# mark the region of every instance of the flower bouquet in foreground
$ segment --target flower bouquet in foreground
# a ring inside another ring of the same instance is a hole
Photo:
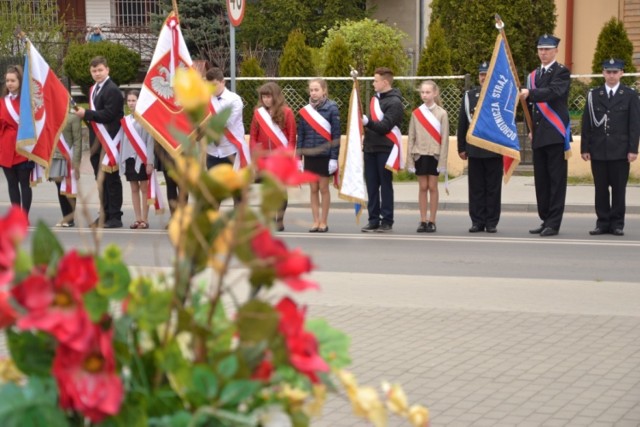
[[[351,402],[355,414],[369,420],[375,426],[386,426],[389,411],[407,419],[412,426],[427,426],[429,412],[420,405],[409,406],[400,385],[383,384],[381,396],[373,387],[360,387],[352,373],[347,371],[349,338],[322,319],[306,319],[305,309],[283,293],[279,287],[294,293],[317,289],[318,285],[304,277],[314,268],[311,259],[299,249],[292,249],[272,234],[272,219],[286,198],[285,186],[310,182],[315,176],[297,170],[297,159],[290,154],[276,152],[260,158],[253,167],[236,171],[224,164],[207,171],[199,165],[204,141],[217,139],[224,127],[224,113],[203,123],[205,102],[187,102],[210,90],[201,79],[186,72],[176,75],[176,97],[183,97],[198,136],[182,136],[184,151],[172,172],[181,187],[189,193],[189,203],[180,203],[167,230],[175,251],[172,270],[152,275],[135,275],[124,262],[120,248],[110,245],[100,252],[97,238],[95,251],[65,250],[52,232],[41,222],[35,228],[29,253],[20,246],[27,234],[27,218],[19,208],[12,208],[0,222],[0,327],[4,329],[11,358],[0,360],[0,418],[2,426],[197,426],[307,426],[320,414],[328,392],[343,393]],[[250,206],[247,197],[256,176],[260,177],[260,203]],[[220,209],[222,201],[236,199],[235,208]],[[248,285],[249,291],[244,298],[237,294]]]

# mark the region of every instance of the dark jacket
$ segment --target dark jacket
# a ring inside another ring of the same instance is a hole
[[[621,84],[611,100],[609,101],[605,86],[592,89],[589,93],[582,119],[581,148],[581,153],[590,153],[592,160],[604,161],[609,160],[622,160],[627,159],[628,153],[638,153],[638,148],[640,136],[640,101],[636,92],[627,86]],[[607,119],[603,120],[606,114]]]
[[[336,103],[331,100],[327,100],[316,110],[320,115],[329,122],[331,129],[331,137],[332,141],[330,143],[324,138],[301,116],[297,128],[297,148],[299,154],[306,156],[316,156],[329,157],[336,160],[338,159],[340,139],[341,135],[339,111]]]
[[[368,123],[365,127],[365,132],[363,144],[363,152],[383,152],[390,153],[393,147],[393,142],[385,136],[396,126],[400,127],[404,116],[404,107],[402,101],[402,95],[398,89],[394,88],[387,92],[378,94],[379,96],[380,107],[384,115],[383,119],[378,122],[372,121],[370,114]]]
[[[94,110],[86,109],[84,119],[88,122],[94,122],[104,124],[109,134],[112,138],[116,136],[121,127],[120,121],[124,115],[124,99],[121,91],[112,79],[108,78],[98,92],[94,100]],[[89,127],[90,135],[90,142],[91,146],[98,142],[91,126]]]
[[[566,126],[569,122],[568,100],[570,83],[570,71],[562,64],[555,62],[545,74],[539,77],[536,72],[535,85],[535,89],[530,88],[530,92],[527,101],[532,116],[533,124],[532,134],[533,138],[532,143],[532,148],[534,149],[553,144],[564,144],[565,138],[542,114],[534,103],[541,102],[546,102],[552,110],[556,112]]]
[[[473,116],[476,107],[479,100],[480,92],[480,87],[475,87],[466,92],[464,96],[460,107],[457,134],[458,153],[466,152],[468,157],[479,158],[487,158],[500,157],[500,155],[473,145],[468,143],[466,137],[470,125],[470,121]]]

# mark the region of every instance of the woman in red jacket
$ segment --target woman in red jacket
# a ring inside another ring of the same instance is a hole
[[[16,152],[16,143],[20,111],[20,90],[23,74],[22,66],[12,65],[7,68],[5,79],[4,97],[0,102],[0,164],[7,180],[11,204],[21,206],[28,215],[32,200],[32,191],[30,185],[30,176],[34,163]]]
[[[276,83],[270,82],[258,87],[258,102],[255,109],[250,128],[250,149],[254,163],[261,156],[267,155],[274,150],[286,150],[295,151],[296,143],[296,125],[293,112],[287,105],[280,87]],[[277,231],[284,231],[283,217],[288,203],[285,199],[284,205],[275,218]]]

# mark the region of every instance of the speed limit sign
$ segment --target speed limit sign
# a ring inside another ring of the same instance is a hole
[[[243,19],[245,10],[245,0],[227,0],[227,5],[229,18],[232,25],[236,27],[240,25]]]

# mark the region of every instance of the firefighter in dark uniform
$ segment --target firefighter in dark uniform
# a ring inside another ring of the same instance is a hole
[[[527,88],[521,89],[520,96],[527,101],[533,119],[532,141],[535,189],[539,217],[543,221],[540,226],[528,231],[541,236],[552,236],[558,234],[562,220],[565,204],[568,165],[565,156],[565,145],[570,141],[570,121],[568,107],[568,99],[570,83],[570,71],[556,60],[560,38],[545,34],[538,39],[537,52],[542,65],[532,72],[527,79]]]
[[[478,69],[478,78],[480,85],[465,92],[459,114],[457,136],[459,157],[464,160],[468,160],[469,213],[472,225],[468,232],[475,233],[485,231],[489,233],[496,233],[501,211],[501,195],[503,171],[503,163],[502,156],[467,143],[466,135],[479,99],[481,87],[484,83],[488,70],[488,62],[483,62]]]
[[[595,187],[595,209],[597,217],[596,227],[589,232],[592,236],[610,233],[616,236],[623,236],[625,210],[626,204],[625,199],[626,187],[629,176],[630,163],[637,159],[640,134],[640,101],[636,92],[631,88],[620,83],[623,72],[624,62],[619,59],[610,59],[603,62],[604,85],[590,90],[582,119],[581,154],[583,160],[590,161]]]

